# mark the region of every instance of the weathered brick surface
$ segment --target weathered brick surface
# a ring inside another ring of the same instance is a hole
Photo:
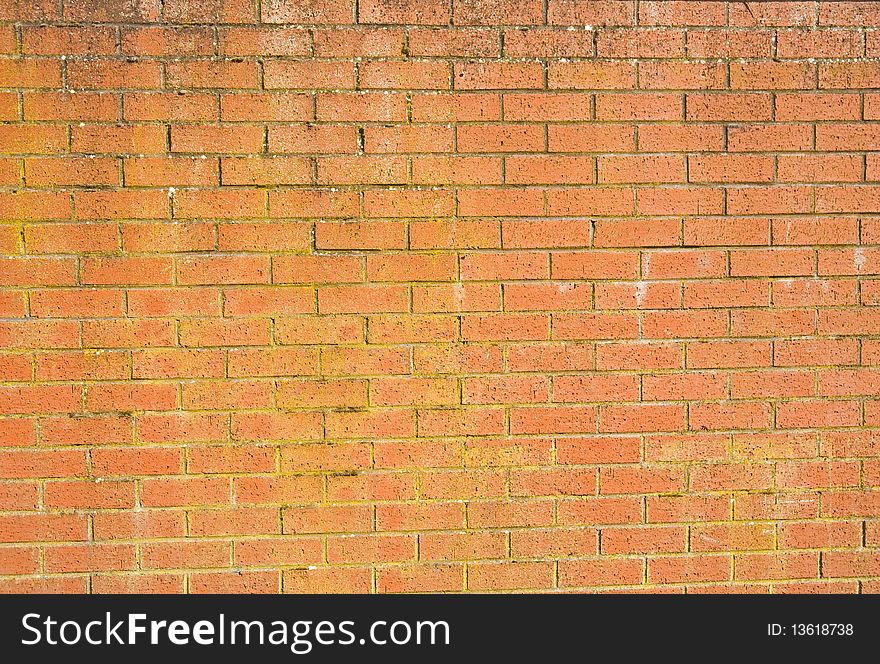
[[[880,57],[880,13],[874,3],[527,0],[19,0],[0,3],[0,590],[31,592],[330,592],[608,590],[695,592],[868,592],[880,588]]]

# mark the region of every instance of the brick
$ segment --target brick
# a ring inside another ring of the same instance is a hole
[[[757,489],[767,489],[771,487],[773,481],[772,474],[772,467],[766,464],[756,463],[752,464],[722,464],[708,465],[699,469],[690,478],[692,489],[713,491]]]
[[[733,155],[725,155],[723,156],[712,156],[692,157],[688,159],[688,176],[690,182],[767,182],[773,180],[773,163],[771,158]]]
[[[113,449],[95,450],[92,456],[93,470],[100,475],[117,476],[132,476],[173,474],[180,471],[182,456],[180,451],[172,448],[147,448],[143,449]]]
[[[724,69],[720,64],[651,62],[641,63],[639,71],[639,87],[649,89],[663,90],[674,89],[723,89],[725,85],[725,74]]]
[[[180,121],[217,120],[215,104],[211,95],[197,92],[189,93],[167,93],[137,92],[124,95],[124,119],[133,121],[168,120],[174,119]]]
[[[262,7],[261,20],[267,23],[285,23],[346,24],[354,22],[354,17],[350,3],[338,0],[328,3],[317,2],[313,0],[293,5],[281,4]]]
[[[733,93],[723,94],[701,93],[694,93],[686,95],[686,116],[687,120],[709,121],[730,120],[752,121],[769,120],[771,115],[771,100],[769,96],[757,93]]]
[[[815,554],[803,553],[786,553],[782,554],[749,554],[736,557],[736,577],[744,579],[810,578],[817,576],[818,559]]]
[[[375,127],[367,127],[364,131],[364,141],[365,151],[371,153],[402,153],[451,152],[453,135],[450,127],[424,126],[402,127],[395,126]]]
[[[124,163],[124,173],[126,184],[130,186],[180,186],[217,185],[219,178],[219,169],[217,160],[202,158],[173,157],[168,159],[156,158],[134,158],[126,159]]]
[[[456,335],[454,319],[421,317],[421,313],[441,313],[462,312],[501,311],[501,286],[489,284],[463,284],[450,286],[414,286],[413,291],[413,308],[417,315],[391,319],[388,326],[374,327],[378,333],[370,335],[372,339],[388,339],[420,341],[437,341],[453,339]],[[419,334],[427,334],[427,337],[419,338]],[[375,326],[381,325],[380,321],[374,321]]]
[[[540,127],[529,125],[502,126],[491,124],[470,124],[459,127],[457,134],[459,148],[464,151],[473,152],[525,152],[542,150],[544,145],[544,134]]]
[[[616,339],[637,338],[638,319],[634,314],[598,312],[597,313],[575,314],[554,314],[552,335],[554,339],[571,339],[576,340],[599,339]]]
[[[67,77],[71,86],[82,90],[97,89],[120,88],[142,90],[161,89],[161,72],[159,63],[155,62],[99,61],[73,61],[67,65]]]
[[[680,56],[684,54],[684,31],[651,28],[643,30],[624,29],[601,31],[597,49],[599,57],[630,58],[664,58]]]
[[[191,589],[193,593],[215,594],[220,593],[247,593],[251,594],[264,593],[277,593],[280,586],[280,571],[268,572],[257,571],[251,572],[236,571],[234,572],[216,572],[198,573],[191,576]]]
[[[164,257],[146,258],[113,257],[115,258],[86,258],[81,265],[81,277],[84,283],[99,285],[153,285],[170,284],[172,280],[173,265],[169,259]]]
[[[447,94],[417,94],[412,97],[412,110],[413,120],[419,122],[432,121],[436,122],[457,121],[488,121],[501,119],[501,109],[500,96],[496,94],[481,93]]]
[[[600,472],[600,494],[631,494],[650,493],[673,492],[680,489],[684,483],[684,474],[676,470],[668,470],[661,467],[651,468],[608,467]]]
[[[682,99],[680,95],[668,93],[652,93],[630,94],[622,93],[618,94],[596,94],[596,120],[649,120],[653,121],[682,119]]]
[[[376,581],[381,592],[435,592],[460,590],[463,586],[463,566],[448,565],[439,565],[433,566],[419,565],[394,568],[382,571]]]
[[[134,192],[126,190],[111,191],[77,192],[75,197],[78,218],[86,220],[93,219],[101,220],[128,219],[162,219],[170,216],[169,200],[166,192],[160,191],[142,191]]]
[[[87,546],[79,545],[59,546],[47,548],[45,552],[44,566],[47,572],[83,572],[129,570],[134,569],[135,563],[135,547],[130,545],[92,544]]]
[[[479,470],[453,471],[446,472],[433,472],[422,475],[423,486],[421,493],[427,498],[450,499],[455,496],[461,496],[467,498],[484,498],[501,497],[504,493],[505,480],[502,471]]]
[[[222,94],[220,98],[220,119],[232,122],[244,122],[259,119],[270,121],[308,121],[312,119],[312,101],[308,95],[295,92],[240,92]]]
[[[3,526],[1,539],[5,542],[45,542],[58,541],[77,542],[86,540],[87,521],[84,515],[68,514],[22,514],[5,516],[0,517],[0,522]]]
[[[331,90],[338,89],[354,88],[355,78],[354,70],[350,63],[340,62],[303,62],[269,61],[264,64],[264,86],[268,89],[293,89],[300,90],[323,89]],[[253,85],[225,85],[222,87],[256,87]],[[364,87],[384,87],[368,85]]]
[[[659,526],[650,528],[603,528],[602,533],[602,552],[610,554],[659,553],[679,553],[684,552],[686,545],[686,530],[676,526]]]
[[[711,30],[688,30],[688,56],[700,58],[721,58],[770,57],[772,50],[772,43],[773,33],[769,30],[752,29],[746,30]]]
[[[263,54],[283,56],[310,55],[308,35],[304,30],[272,27],[266,28],[234,27],[221,30],[220,37],[220,52],[225,55],[244,56],[255,56]]]
[[[185,251],[206,250],[214,248],[215,244],[213,224],[203,222],[166,224],[160,223],[141,223],[123,224],[122,229],[123,243],[126,249],[138,251]]]
[[[559,508],[559,522],[565,525],[625,524],[639,523],[641,519],[641,499],[633,496],[615,497],[603,496],[571,499],[560,503]]]
[[[477,591],[524,588],[530,588],[537,589],[549,587],[551,568],[548,563],[540,562],[500,562],[496,563],[476,563],[469,566],[468,589]]]
[[[405,116],[405,100],[403,95],[372,92],[358,93],[339,93],[317,94],[317,119],[325,121],[343,120],[354,121],[386,121],[403,120]]]
[[[633,150],[635,143],[633,130],[630,126],[607,123],[591,123],[576,125],[548,125],[549,150],[553,152],[603,152],[628,151]]]
[[[7,479],[21,479],[55,477],[71,477],[86,475],[85,456],[79,452],[71,452],[57,453],[42,451],[8,451],[0,453],[4,461],[2,476]]]
[[[50,224],[29,225],[24,228],[24,235],[25,243],[31,253],[40,254],[75,253],[86,253],[108,251],[116,251],[119,247],[117,227],[112,224],[90,223],[82,224]]]
[[[22,31],[22,52],[26,54],[47,55],[105,55],[114,53],[116,49],[116,40],[113,30],[108,26],[97,26],[73,28],[67,28],[46,25],[44,26],[29,26]]]
[[[797,89],[810,88],[814,86],[816,67],[809,63],[797,63],[776,62],[772,63],[737,63],[730,66],[730,84],[732,89],[762,90],[767,89]]]
[[[563,57],[591,57],[594,53],[589,27],[581,26],[581,30],[561,31],[553,29],[531,28],[516,28],[504,30],[504,54],[509,57],[524,57],[535,56],[552,58]]]
[[[826,402],[806,401],[781,403],[777,411],[777,424],[783,428],[804,428],[834,426],[854,426],[860,423],[860,415],[858,405],[855,401],[830,401]]]
[[[87,407],[97,412],[124,411],[131,411],[140,408],[154,410],[173,410],[177,403],[177,391],[175,385],[143,385],[120,383],[104,383],[91,386],[87,389],[86,398]]]
[[[642,368],[677,368],[682,366],[683,360],[683,354],[682,347],[676,344],[650,344],[624,343],[619,342],[600,345],[597,349],[596,368],[603,370],[616,370]]]
[[[532,25],[542,23],[542,8],[541,3],[534,0],[514,0],[508,3],[497,0],[454,0],[453,15],[457,18],[456,23],[460,25],[488,25],[501,24]]]
[[[602,157],[598,159],[599,182],[620,184],[633,183],[684,182],[685,164],[681,158],[673,156],[640,157]]]
[[[315,28],[314,33],[314,51],[317,56],[357,57],[368,54],[375,56],[399,57],[403,55],[403,46],[404,40],[402,28],[366,27],[356,27],[348,28],[339,26],[332,28]],[[415,49],[411,49],[412,55],[421,55]]]
[[[583,587],[606,586],[638,585],[644,577],[644,562],[638,559],[618,558],[611,558],[605,559],[598,558],[590,560],[575,560],[560,562],[559,575],[560,585],[564,587]]]
[[[167,27],[147,26],[123,27],[121,40],[123,53],[137,55],[158,56],[179,53],[183,55],[213,55],[213,36],[208,28],[171,26]]]
[[[533,121],[538,118],[554,121],[567,121],[588,120],[592,118],[591,105],[592,96],[584,93],[561,93],[545,94],[539,93],[527,94],[509,93],[504,96],[505,114],[505,120],[522,121]],[[619,100],[624,95],[616,95],[613,100]]]
[[[497,158],[483,157],[421,157],[415,159],[413,163],[413,182],[419,184],[443,185],[454,184],[501,184],[501,160]],[[482,196],[484,192],[477,191],[468,193],[475,198],[474,207],[485,205]]]
[[[730,556],[724,555],[705,555],[701,556],[676,556],[648,558],[648,582],[667,583],[709,581],[722,581],[729,580],[731,576],[731,569]]]
[[[160,317],[176,315],[219,315],[221,310],[220,297],[220,290],[215,288],[193,289],[185,289],[146,288],[129,291],[127,307],[130,314],[140,317]]]
[[[262,151],[263,131],[258,127],[241,127],[229,124],[218,126],[205,126],[177,125],[172,128],[171,135],[171,151],[177,153],[221,152],[226,153],[254,153]]]
[[[4,141],[6,154],[21,154],[44,153],[50,154],[64,151],[67,143],[66,133],[63,128],[50,125],[29,125],[7,124],[0,127],[0,136]]]
[[[729,16],[729,23],[733,25],[751,26],[756,25],[767,25],[790,26],[813,25],[815,21],[815,10],[808,3],[802,2],[783,3],[773,2],[759,8],[758,11],[750,14],[745,8],[739,7],[734,8],[733,16]]]
[[[226,417],[222,415],[212,414],[179,413],[169,414],[143,414],[138,419],[138,430],[141,440],[147,442],[205,442],[226,440]]]
[[[635,70],[631,64],[616,62],[566,62],[564,63],[552,63],[549,68],[548,78],[549,88],[556,89],[610,90],[617,89],[631,89],[635,87]]]
[[[722,496],[650,496],[647,500],[647,507],[648,521],[660,523],[669,522],[712,520],[724,520],[729,518],[730,512],[729,502]]]
[[[404,410],[390,411],[377,410],[368,412],[329,413],[326,418],[325,431],[328,438],[339,438],[343,439],[358,438],[365,436],[382,436],[394,438],[410,437],[415,429],[412,413]]]
[[[583,25],[587,24],[598,25],[632,25],[635,21],[635,14],[634,7],[631,3],[605,2],[595,3],[582,0],[566,0],[558,2],[550,2],[548,9],[548,22],[552,25]]]

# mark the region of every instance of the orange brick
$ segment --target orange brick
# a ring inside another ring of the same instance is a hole
[[[220,108],[220,119],[225,121],[238,122],[250,121],[255,118],[259,119],[279,121],[307,121],[313,118],[312,107],[309,97],[305,94],[292,92],[268,93],[259,93],[240,92],[221,95]]]
[[[684,54],[684,32],[680,30],[654,29],[643,30],[620,29],[616,30],[608,30],[600,34],[600,39],[597,47],[599,57],[632,58],[651,58],[676,57]]]
[[[135,569],[135,555],[136,551],[134,545],[94,544],[87,545],[72,545],[47,547],[45,551],[44,567],[47,572],[83,572],[130,570]]]
[[[364,593],[370,591],[372,587],[372,573],[370,567],[322,567],[312,566],[306,569],[292,569],[283,571],[283,582],[285,592],[303,593],[324,593],[357,592]]]
[[[342,89],[354,87],[354,69],[350,63],[340,62],[303,62],[269,61],[264,64],[263,73],[264,86],[268,89]],[[251,85],[225,85],[222,87],[256,87]]]
[[[404,36],[401,28],[374,27],[370,26],[344,27],[339,26],[332,28],[314,28],[314,54],[320,57],[358,57],[369,54],[378,57],[401,57],[403,53]],[[410,53],[414,55],[427,55],[411,45]]]
[[[230,483],[227,478],[210,478],[195,477],[191,478],[152,478],[142,481],[141,501],[145,506],[158,507],[184,506],[197,504],[202,505],[221,505],[229,503]]]
[[[135,345],[141,347],[167,346],[173,343],[173,326],[169,320],[143,320],[108,319],[97,321],[84,321],[82,325],[83,330],[82,335],[83,345],[89,348],[116,348],[127,347]]]
[[[405,97],[400,94],[387,94],[375,92],[353,93],[340,93],[317,94],[317,119],[321,121],[397,121],[405,119]]]
[[[859,101],[857,95],[826,93],[805,93],[780,93],[776,98],[776,114],[779,119],[788,121],[795,120],[807,121],[812,120],[853,120],[859,118]],[[787,132],[796,137],[809,147],[810,140],[803,135],[808,126],[794,126],[787,131],[787,128],[773,129],[768,126],[760,132],[769,135],[774,134],[778,140],[783,138]],[[786,151],[794,149],[794,144],[790,144]]]
[[[731,565],[730,556],[724,555],[701,555],[699,556],[673,556],[652,558],[648,558],[648,582],[661,583],[720,581],[731,580]]]
[[[626,558],[597,558],[580,560],[561,561],[559,568],[559,582],[562,587],[584,587],[637,585],[641,583],[644,577],[644,563],[642,559]]]

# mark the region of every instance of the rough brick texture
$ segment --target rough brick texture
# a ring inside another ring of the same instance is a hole
[[[869,592],[880,590],[880,10],[877,3],[784,3],[519,0],[4,0],[0,13],[0,590],[31,592],[366,592],[431,591]]]

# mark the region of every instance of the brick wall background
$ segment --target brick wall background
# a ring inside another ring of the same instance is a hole
[[[652,592],[867,592],[880,590],[880,34],[879,3],[599,2],[576,0],[16,0],[0,2],[0,562],[0,590],[182,592],[645,590]]]

